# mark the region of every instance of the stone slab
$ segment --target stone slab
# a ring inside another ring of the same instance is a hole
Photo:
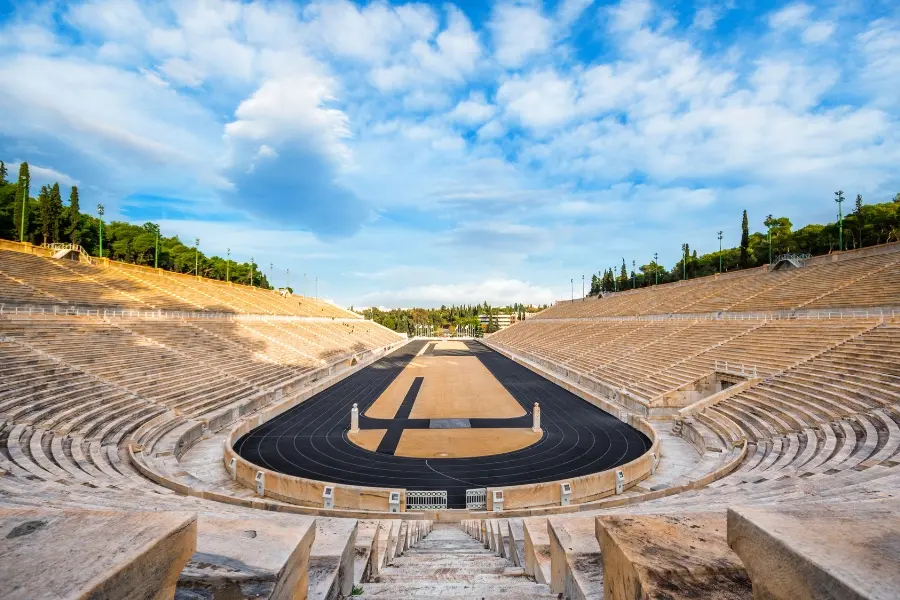
[[[454,419],[431,419],[428,426],[432,429],[447,429],[470,428],[471,424],[469,419],[461,418]]]
[[[201,515],[198,521],[197,549],[184,569],[178,582],[179,598],[189,598],[191,593],[200,598],[242,598],[263,597],[275,600],[304,597],[308,589],[308,570],[311,548],[315,535],[315,519],[310,517],[294,517],[278,520],[210,517]]]
[[[745,564],[752,580],[756,598],[801,600],[818,598],[857,600],[893,599],[900,597],[900,501],[892,500],[881,502],[847,503],[790,507],[733,507],[728,510],[728,542]]]
[[[601,596],[603,591],[603,571],[599,544],[596,537],[593,517],[568,517],[548,519],[548,528],[551,550],[551,591],[562,594],[572,600],[584,600]]]
[[[373,559],[377,560],[377,537],[379,529],[379,521],[359,521],[358,526],[355,548],[353,582],[357,584],[369,575],[373,569],[371,562]]]
[[[752,598],[750,580],[739,558],[728,546],[726,539],[726,519],[721,513],[694,513],[686,515],[643,515],[601,516],[596,518],[596,536],[600,546],[603,560],[604,596],[607,600],[627,600],[664,598],[671,600],[703,598],[710,600],[744,600]]]
[[[550,544],[546,518],[528,518],[522,520],[525,539],[525,570],[527,574],[533,576],[538,583],[549,584],[551,579],[550,569],[551,565]]]
[[[0,599],[47,598],[102,598],[112,600],[160,600],[173,597],[179,573],[195,551],[197,541],[197,520],[195,514],[182,512],[130,512],[34,509],[0,509]]]
[[[354,554],[357,529],[357,521],[353,519],[340,519],[318,518],[316,522],[316,531],[315,540],[312,547],[309,565],[309,600],[334,600],[342,595],[347,596],[351,594],[353,583]]]

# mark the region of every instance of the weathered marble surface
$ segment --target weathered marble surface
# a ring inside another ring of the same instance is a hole
[[[215,518],[201,515],[199,521],[197,548],[181,575],[178,584],[178,598],[252,598],[263,597],[275,600],[307,597],[309,558],[316,531],[314,518],[297,516],[277,522],[270,519]]]
[[[25,509],[0,509],[0,598],[14,600],[48,598],[102,598],[108,600],[160,600],[173,598],[179,574],[196,549],[197,523],[196,514],[183,512],[126,512],[29,508]]]
[[[669,600],[702,598],[710,600],[740,600],[752,597],[750,580],[742,563],[726,542],[726,519],[722,514],[694,513],[686,516],[664,515],[641,515],[601,516],[596,519],[596,534],[603,560],[604,596],[607,600],[625,600],[665,598]]]
[[[892,500],[881,502],[818,504],[793,507],[733,507],[728,510],[728,542],[745,564],[752,580],[755,598],[760,599],[802,600],[807,599],[883,600],[900,598],[900,502]]]

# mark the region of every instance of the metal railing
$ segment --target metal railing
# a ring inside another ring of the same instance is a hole
[[[48,248],[53,251],[68,250],[74,251],[79,253],[79,259],[89,264],[93,264],[90,255],[80,245],[72,243],[51,243],[49,244],[42,244],[42,247]]]
[[[758,375],[757,366],[752,366],[752,368],[741,363],[739,364],[726,361],[715,360],[714,370],[718,372],[727,373],[739,374],[744,376],[756,378]]]
[[[249,314],[216,312],[114,309],[53,305],[49,306],[37,305],[21,305],[0,303],[0,314],[15,315],[47,315],[116,318],[195,320],[266,321],[275,321],[290,322],[294,321],[311,322],[347,322],[351,323],[372,322],[360,318],[342,317],[321,317],[286,315]]]
[[[447,508],[447,491],[414,491],[406,490],[406,510],[439,510]]]
[[[792,261],[803,262],[811,258],[813,256],[808,253],[785,253],[775,256],[773,259],[772,264],[774,264],[784,260],[788,261]]]
[[[486,496],[487,498],[486,488],[478,488],[474,489],[468,489],[466,492],[466,508],[470,510],[482,509],[486,509]]]
[[[644,315],[549,318],[529,320],[532,322],[589,322],[654,321],[691,320],[809,320],[855,318],[900,318],[900,307],[876,307],[863,309],[847,308],[811,310],[795,309],[772,311],[740,312],[686,313],[673,313]]]

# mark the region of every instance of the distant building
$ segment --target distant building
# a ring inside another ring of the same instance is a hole
[[[517,320],[516,314],[494,314],[493,318],[498,327],[498,331],[504,329],[515,323]],[[478,318],[482,327],[482,328],[486,330],[490,319],[489,315],[479,313]]]

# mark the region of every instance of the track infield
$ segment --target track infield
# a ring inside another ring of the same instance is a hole
[[[630,426],[478,342],[430,342],[414,341],[341,381],[242,437],[234,447],[244,459],[278,472],[337,484],[404,488],[408,490],[447,490],[449,508],[465,508],[465,489],[535,483],[566,479],[609,469],[635,459],[649,449],[650,440]],[[531,433],[531,411],[535,401],[541,405],[543,436]],[[361,432],[349,437],[349,411],[355,402],[359,407]]]

